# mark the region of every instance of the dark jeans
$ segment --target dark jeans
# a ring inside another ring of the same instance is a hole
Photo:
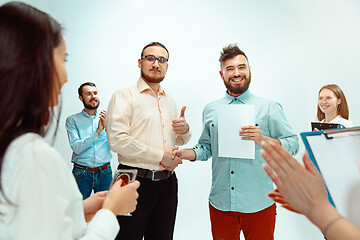
[[[132,216],[117,216],[120,226],[120,231],[116,239],[119,240],[142,240],[144,235],[144,240],[169,240],[173,239],[173,235],[178,199],[177,193],[178,191],[178,182],[175,173],[165,180],[155,181],[139,177],[136,178],[141,184],[138,190],[139,196],[136,211],[132,213]]]
[[[88,198],[91,194],[92,190],[94,190],[94,194],[95,193],[99,191],[104,191],[109,189],[110,183],[112,179],[112,172],[111,167],[108,167],[107,169],[99,171],[93,172],[95,171],[87,171],[83,169],[78,168],[74,166],[73,171],[72,171],[75,178],[80,191],[82,194],[84,199]]]

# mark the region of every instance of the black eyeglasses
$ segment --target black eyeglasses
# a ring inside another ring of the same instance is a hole
[[[152,63],[156,61],[157,59],[159,63],[163,64],[169,61],[168,60],[168,59],[164,57],[162,57],[156,58],[155,56],[151,55],[147,55],[140,58],[142,59],[146,59],[147,61]]]

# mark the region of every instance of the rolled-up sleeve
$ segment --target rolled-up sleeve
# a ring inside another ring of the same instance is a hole
[[[189,130],[188,132],[182,135],[177,134],[176,137],[176,145],[180,145],[178,146],[184,145],[189,142],[189,141],[191,138],[191,131]]]
[[[208,125],[205,119],[206,119],[206,108],[205,108],[202,115],[203,119],[202,118],[203,124],[202,133],[197,144],[192,148],[195,151],[196,155],[196,160],[205,161],[209,159],[212,155],[211,139],[209,126]]]
[[[269,113],[270,118],[269,119],[269,123],[270,137],[276,138],[280,140],[282,147],[286,149],[288,151],[293,155],[294,155],[298,152],[299,146],[299,142],[298,137],[294,132],[292,128],[288,122],[283,111],[282,106],[278,103],[274,102],[270,104]]]

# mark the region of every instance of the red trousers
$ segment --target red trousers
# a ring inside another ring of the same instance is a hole
[[[215,240],[240,240],[240,233],[242,230],[246,240],[273,240],[274,238],[275,223],[276,213],[276,205],[274,204],[267,208],[261,211],[253,213],[245,213],[229,211],[221,211],[216,209],[209,203],[211,226],[213,238]]]

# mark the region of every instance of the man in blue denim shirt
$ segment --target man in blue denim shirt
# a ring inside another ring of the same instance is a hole
[[[84,109],[79,113],[69,116],[66,121],[66,127],[70,145],[73,151],[72,157],[72,161],[74,164],[73,173],[77,182],[80,191],[85,199],[90,196],[93,189],[95,192],[108,190],[112,177],[112,172],[110,164],[112,154],[107,141],[106,131],[104,131],[104,124],[106,117],[106,111],[103,110],[99,115],[97,111],[100,101],[99,101],[97,89],[94,83],[86,82],[78,88],[79,98],[84,103]]]
[[[263,160],[260,153],[261,145],[265,142],[281,145],[292,154],[296,154],[298,150],[298,137],[293,131],[286,119],[280,104],[254,95],[248,90],[251,79],[251,73],[246,54],[235,45],[229,45],[223,49],[219,60],[221,65],[220,75],[227,89],[225,97],[206,105],[203,112],[203,131],[197,145],[192,149],[175,150],[174,154],[183,159],[204,161],[212,157],[212,185],[209,200],[209,205],[213,239],[239,240],[241,231],[243,231],[246,240],[272,240],[275,227],[276,206],[273,201],[265,196],[274,186],[262,167]],[[239,137],[255,142],[255,159],[219,157],[218,152],[218,111],[219,107],[230,104],[244,104],[253,105],[255,109],[255,126],[243,126],[239,131]]]

